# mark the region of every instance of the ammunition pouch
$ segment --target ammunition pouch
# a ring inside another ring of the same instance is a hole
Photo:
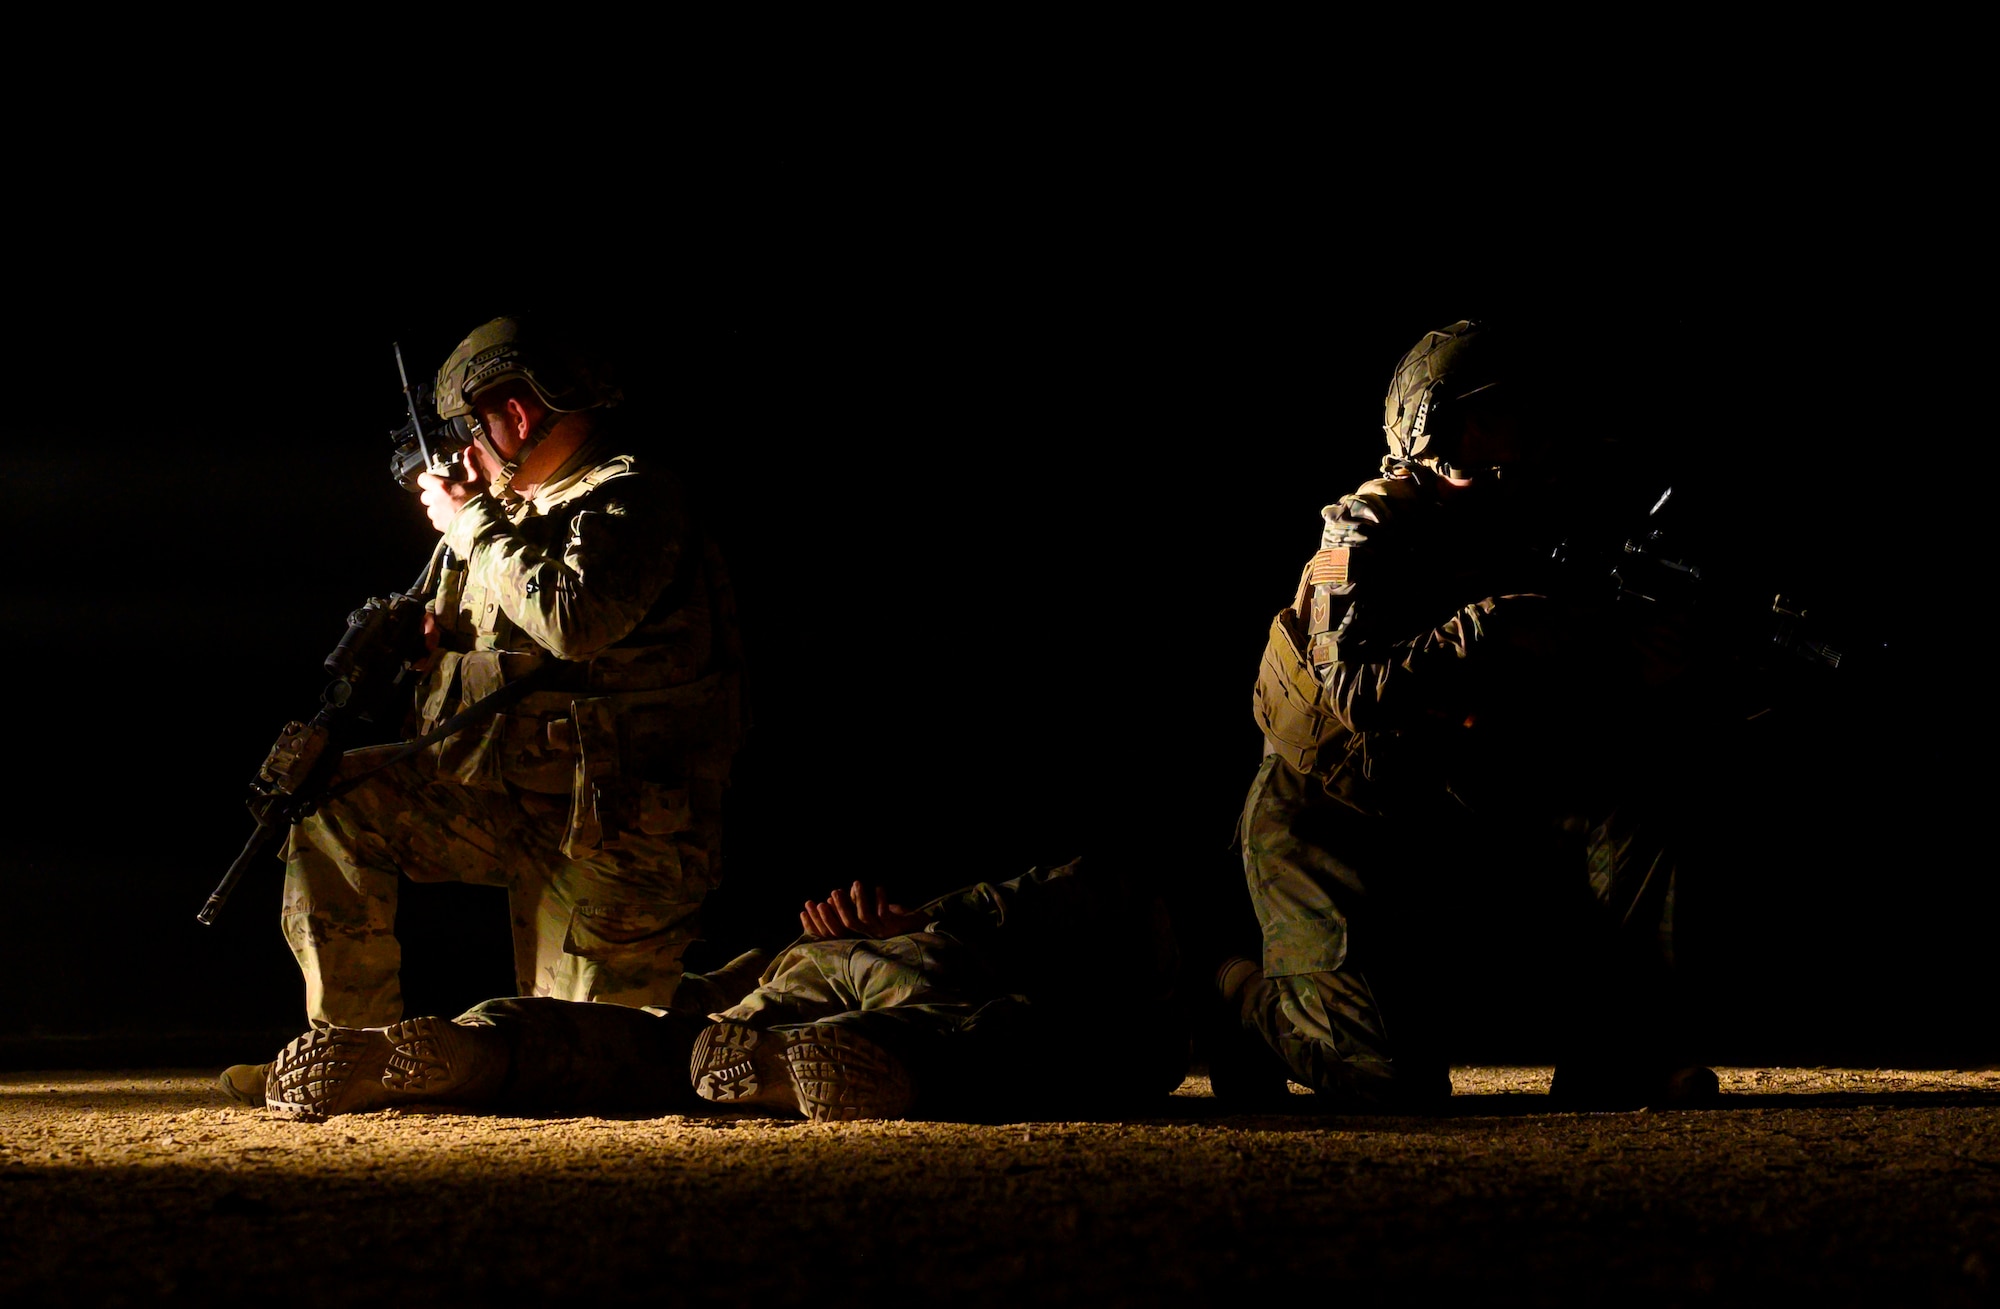
[[[1322,748],[1346,733],[1345,727],[1324,703],[1322,682],[1305,654],[1299,615],[1289,606],[1274,616],[1253,693],[1253,713],[1271,749],[1299,773],[1309,775],[1317,772]]]

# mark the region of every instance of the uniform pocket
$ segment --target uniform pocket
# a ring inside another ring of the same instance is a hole
[[[563,945],[564,953],[600,962],[612,960],[623,954],[646,950],[677,933],[689,933],[695,906],[580,902],[573,911]]]
[[[689,794],[686,788],[671,788],[639,779],[618,778],[592,783],[589,789],[590,820],[585,826],[597,834],[596,849],[617,850],[632,836],[662,837],[687,830],[692,824]]]
[[[619,706],[605,698],[577,700],[572,707],[571,734],[575,753],[570,822],[561,851],[572,859],[589,850],[616,850],[631,836],[662,837],[686,830],[693,824],[689,790],[685,785],[674,786],[631,775],[623,764],[630,747],[623,739]]]

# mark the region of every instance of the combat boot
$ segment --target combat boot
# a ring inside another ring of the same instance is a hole
[[[216,1088],[229,1099],[239,1104],[260,1107],[266,1104],[266,1090],[272,1063],[232,1065],[219,1074],[216,1081]]]
[[[696,1094],[706,1101],[738,1108],[763,1108],[781,1113],[798,1107],[784,1052],[788,1042],[787,1033],[759,1030],[734,1021],[719,1021],[707,1026],[696,1039],[691,1056],[690,1074]]]
[[[804,1027],[762,1031],[734,1021],[712,1023],[697,1039],[689,1068],[696,1094],[709,1102],[733,1107],[793,1111],[816,1122],[895,1118],[905,1115],[914,1099],[913,1083],[901,1061],[870,1039],[842,1024],[822,1023]]]
[[[685,973],[676,989],[669,1007],[670,1011],[700,1017],[711,1017],[735,1006],[757,987],[772,957],[770,951],[753,948],[731,960],[721,968],[708,973]]]
[[[265,1104],[278,1115],[311,1122],[415,1101],[473,1103],[494,1093],[509,1071],[505,1044],[489,1029],[462,1026],[437,1017],[423,1017],[380,1028],[317,1027],[287,1045],[270,1067]]]
[[[821,1023],[799,1030],[784,1052],[800,1112],[813,1121],[844,1121],[903,1118],[914,1099],[913,1083],[905,1065],[889,1051],[844,1024]]]
[[[1289,1073],[1276,1053],[1245,1020],[1263,978],[1261,968],[1249,958],[1235,957],[1223,960],[1213,977],[1216,999],[1201,1020],[1199,1035],[1209,1071],[1212,1096],[1236,1109],[1278,1109],[1290,1107]]]

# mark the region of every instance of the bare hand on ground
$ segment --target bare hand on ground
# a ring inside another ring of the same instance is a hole
[[[806,903],[799,917],[804,934],[815,939],[884,938],[921,929],[928,920],[924,914],[890,903],[884,887],[869,888],[857,879],[850,890],[834,889],[826,900]]]

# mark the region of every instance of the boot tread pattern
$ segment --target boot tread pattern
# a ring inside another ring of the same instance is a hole
[[[697,1039],[693,1055],[693,1066],[696,1093],[704,1099],[717,1103],[734,1103],[754,1098],[761,1088],[753,1055],[762,1035],[758,1031],[738,1023],[720,1022],[707,1027]]]
[[[384,1036],[393,1048],[386,1060],[382,1076],[382,1085],[393,1091],[416,1094],[439,1090],[453,1080],[454,1073],[445,1044],[436,1028],[441,1020],[427,1017],[402,1022],[386,1028]]]
[[[266,1106],[281,1116],[309,1121],[382,1107],[405,1097],[436,1097],[449,1091],[460,1078],[462,1060],[453,1060],[452,1028],[444,1020],[430,1017],[408,1020],[382,1028],[316,1027],[290,1043],[274,1061],[268,1080]]]
[[[287,1045],[274,1062],[269,1075],[266,1101],[268,1108],[285,1117],[316,1121],[341,1111],[338,1104],[370,1053],[371,1033],[366,1030],[328,1027],[311,1030]]]
[[[835,1025],[815,1025],[799,1032],[785,1054],[802,1114],[815,1121],[845,1121],[902,1117],[915,1097],[909,1074],[900,1061],[868,1038]]]

